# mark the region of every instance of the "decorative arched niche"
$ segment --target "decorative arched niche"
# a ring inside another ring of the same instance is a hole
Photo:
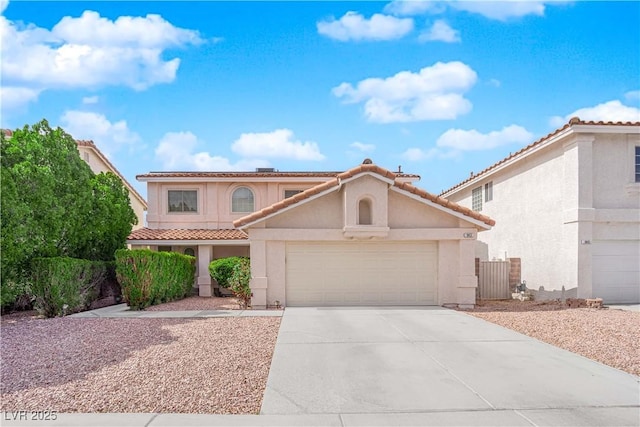
[[[357,225],[373,225],[373,204],[371,199],[365,197],[358,200],[357,213]]]

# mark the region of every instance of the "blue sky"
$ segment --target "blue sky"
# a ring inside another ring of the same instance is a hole
[[[14,129],[46,118],[52,125],[61,126],[78,139],[92,139],[131,183],[145,195],[144,185],[135,181],[135,175],[152,171],[187,170],[252,170],[256,167],[274,167],[280,170],[346,170],[370,157],[380,166],[422,175],[418,185],[436,194],[565,124],[574,114],[585,120],[640,121],[640,2],[481,1],[305,2],[153,2],[62,2],[0,1],[2,41],[1,127]]]

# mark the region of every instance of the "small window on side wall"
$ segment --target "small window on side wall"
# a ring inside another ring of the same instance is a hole
[[[170,246],[158,246],[158,252],[170,252],[172,251],[172,247]]]
[[[183,212],[197,212],[197,190],[168,190],[168,211],[172,213]]]
[[[487,202],[492,201],[493,197],[493,185],[492,181],[487,183],[486,183],[484,187],[485,193],[485,202]]]
[[[635,181],[636,183],[640,183],[640,146],[636,146],[635,149]]]
[[[252,191],[246,187],[239,187],[233,192],[232,197],[232,213],[249,213],[254,211],[254,195]]]
[[[479,212],[482,210],[482,186],[481,186],[472,190],[472,210]]]
[[[367,199],[361,199],[358,204],[358,225],[372,225],[372,212],[371,201]]]
[[[284,198],[286,199],[294,196],[297,194],[302,192],[302,190],[285,190],[284,193]]]

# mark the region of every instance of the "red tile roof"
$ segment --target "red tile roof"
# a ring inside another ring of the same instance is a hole
[[[142,228],[131,232],[127,239],[128,241],[143,240],[231,240],[246,240],[248,237],[246,233],[241,230],[233,229],[158,229]]]
[[[575,125],[600,126],[640,126],[640,122],[621,122],[585,121],[581,120],[577,117],[572,117],[568,123],[525,147],[492,165],[488,167],[476,174],[472,173],[470,177],[450,188],[448,190],[442,191],[440,195],[443,195],[452,191],[460,187],[499,166],[542,144],[554,136],[570,128]]]
[[[495,221],[488,217],[472,210],[449,201],[445,199],[431,194],[408,183],[397,180],[398,175],[388,170],[374,164],[363,164],[344,172],[338,174],[334,179],[308,189],[291,197],[278,202],[270,206],[239,219],[233,222],[235,227],[241,227],[263,218],[332,188],[339,186],[341,181],[351,178],[359,174],[368,172],[376,174],[394,181],[394,186],[402,190],[479,221],[491,226],[495,225]]]
[[[325,178],[334,178],[343,172],[331,171],[307,172],[281,172],[279,171],[269,172],[186,172],[150,172],[146,174],[137,175],[135,179],[148,178],[237,178]],[[420,179],[420,175],[403,173],[396,173],[396,177],[407,178],[411,178]]]

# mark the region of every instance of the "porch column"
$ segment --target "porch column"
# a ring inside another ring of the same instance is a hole
[[[267,255],[266,250],[266,242],[263,240],[251,240],[250,245],[251,273],[251,278],[250,287],[253,295],[251,301],[252,308],[265,309],[267,304],[267,283],[268,281],[266,273],[266,259]]]
[[[459,240],[459,277],[457,293],[457,302],[460,308],[473,308],[475,304],[476,300],[477,277],[475,275],[475,239]]]
[[[198,268],[199,274],[197,280],[199,291],[199,296],[204,297],[212,297],[212,292],[211,279],[208,268],[212,254],[212,247],[209,245],[200,245],[198,248]]]

